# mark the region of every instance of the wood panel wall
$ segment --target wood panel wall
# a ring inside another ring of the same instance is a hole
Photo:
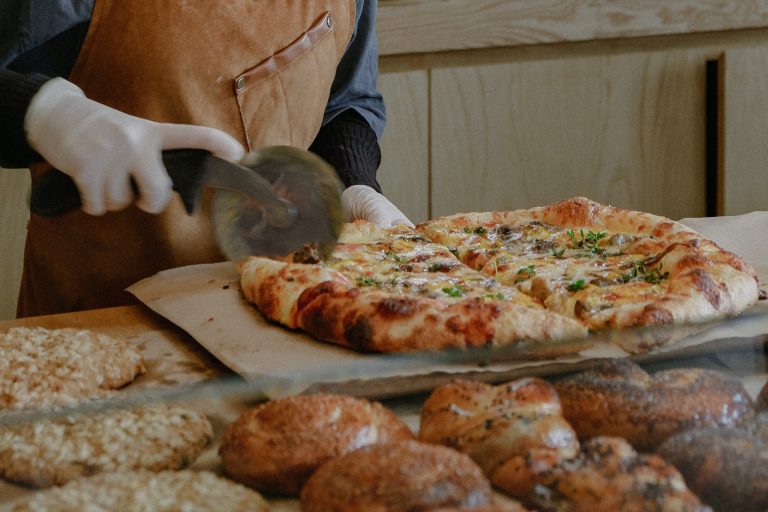
[[[10,170],[0,169],[0,321],[15,318],[16,302],[21,274],[24,243],[26,235],[26,226],[29,216],[27,201],[30,183],[28,171],[24,170]]]

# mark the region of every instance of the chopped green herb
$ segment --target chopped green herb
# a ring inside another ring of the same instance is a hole
[[[471,234],[476,234],[481,235],[487,233],[487,229],[481,226],[479,226],[474,228],[468,227],[466,227],[462,230],[466,233]]]
[[[585,282],[583,279],[579,279],[574,281],[568,286],[568,291],[575,292],[585,288]]]
[[[374,278],[366,276],[365,276],[358,278],[357,285],[360,287],[372,286],[376,286],[378,284],[376,280]]]
[[[669,278],[669,272],[667,271],[662,272],[662,264],[657,268],[649,269],[644,262],[634,262],[633,267],[628,273],[624,274],[621,278],[623,282],[636,281],[644,281],[653,284],[659,284],[661,281]]]
[[[452,297],[460,297],[464,296],[465,291],[460,285],[454,285],[450,287],[441,288],[443,292]]]
[[[572,229],[566,232],[572,241],[572,248],[576,249],[577,248],[586,250],[590,258],[592,254],[597,255],[605,255],[606,250],[600,246],[600,241],[607,236],[606,232],[602,231],[598,232],[588,231],[586,234],[582,228],[580,231],[580,239],[577,240],[576,236]]]
[[[491,294],[485,295],[482,297],[486,300],[505,300],[505,296],[501,293],[497,293],[495,294]]]
[[[513,281],[516,283],[522,282],[532,277],[536,274],[536,270],[534,265],[528,265],[530,266],[520,268],[517,272],[518,277]]]
[[[556,258],[560,259],[564,257],[565,248],[558,250],[554,248],[553,249],[553,256]]]

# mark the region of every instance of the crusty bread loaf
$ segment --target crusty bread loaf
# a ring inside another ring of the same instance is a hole
[[[763,512],[768,509],[768,413],[761,413],[741,427],[707,427],[690,430],[672,436],[659,447],[658,453],[680,471],[689,487],[704,501],[720,512]]]
[[[740,381],[717,371],[695,368],[664,370],[650,375],[635,363],[627,359],[612,359],[604,362],[595,368],[563,378],[554,384],[559,396],[565,418],[571,423],[581,440],[597,436],[616,436],[624,438],[640,451],[651,451],[673,434],[696,426],[709,425],[733,426],[754,414],[753,402]]]
[[[425,511],[446,508],[464,511],[492,505],[493,499],[491,488],[481,469],[467,456],[449,448],[410,440],[368,446],[326,462],[308,480],[301,493],[301,512],[352,512],[373,511],[392,512]]]
[[[413,438],[413,434],[406,424],[391,411],[376,402],[340,395],[318,394],[288,397],[269,401],[244,412],[226,431],[219,450],[226,473],[236,480],[269,494],[297,495],[306,480],[319,465],[332,458],[371,444]]]
[[[624,439],[612,437],[595,437],[583,443],[579,455],[568,460],[540,475],[535,491],[525,503],[539,512],[633,512],[646,511],[669,512],[712,512],[710,508],[702,503],[686,486],[682,477],[676,469],[656,455],[638,454]]]
[[[497,387],[474,381],[456,380],[437,387],[423,405],[419,434],[419,440],[447,445],[467,454],[479,464],[492,483],[513,497],[522,498],[531,494],[538,473],[544,471],[578,452],[578,442],[575,432],[562,416],[557,394],[549,383],[539,378],[524,378]]]

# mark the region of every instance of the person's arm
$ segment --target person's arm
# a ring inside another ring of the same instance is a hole
[[[23,74],[0,68],[0,166],[7,168],[21,168],[28,167],[30,163],[41,160],[40,156],[32,149],[27,140],[24,128],[24,119],[32,99],[43,84],[51,78],[39,73]]]
[[[337,68],[322,126],[310,149],[335,167],[344,186],[343,201],[348,220],[365,219],[381,225],[412,224],[403,213],[381,194],[381,188],[376,179],[376,174],[381,158],[379,142],[385,123],[385,112],[384,101],[376,86],[378,74],[378,53],[376,43],[375,25],[377,4],[375,0],[357,0],[355,32],[349,45]]]
[[[385,124],[385,111],[383,98],[377,89],[378,61],[375,27],[377,4],[372,0],[357,0],[356,21],[353,36],[338,66],[325,112],[322,127],[317,137],[310,148],[334,166],[345,186],[367,185],[381,192],[376,175],[380,160],[379,140]]]

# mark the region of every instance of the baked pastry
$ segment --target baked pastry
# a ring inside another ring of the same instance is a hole
[[[391,411],[378,403],[342,395],[319,394],[286,397],[261,404],[243,413],[225,432],[219,451],[225,471],[231,478],[264,492],[274,494],[297,495],[307,478],[323,463],[330,459],[368,445],[413,438],[413,434],[406,424]]]
[[[321,466],[309,479],[301,492],[301,512],[341,512],[366,511],[406,512],[415,510],[424,511],[445,508],[464,511],[494,504],[491,487],[481,470],[468,456],[446,447],[417,442],[410,440],[369,446],[330,460]]]
[[[539,512],[632,512],[645,511],[668,512],[712,512],[711,508],[705,505],[687,488],[681,475],[675,468],[656,455],[638,454],[624,439],[611,437],[596,437],[583,443],[579,455],[568,460],[540,475],[534,492],[525,503]]]
[[[16,327],[0,335],[0,409],[8,408],[15,409],[53,405],[72,405],[85,398],[100,395],[111,389],[119,388],[133,381],[135,377],[145,371],[142,357],[137,348],[125,341],[87,330],[34,328]]]
[[[0,476],[9,480],[32,486],[42,487],[61,485],[74,479],[98,473],[144,469],[155,471],[181,468],[195,459],[212,437],[212,428],[205,416],[186,408],[169,405],[151,405],[129,410],[113,411],[92,416],[71,416],[8,427],[0,430]]]
[[[716,371],[696,368],[672,369],[660,371],[650,375],[635,363],[627,359],[612,359],[603,362],[593,369],[568,376],[554,383],[566,418],[582,440],[597,436],[616,436],[624,438],[640,451],[652,451],[671,435],[693,427],[707,425],[734,426],[755,413],[753,403],[742,383],[737,379]]]
[[[133,512],[175,512],[188,510],[198,512],[268,512],[269,506],[257,492],[209,472],[201,471],[181,470],[155,473],[148,471],[105,473],[75,480],[63,486],[41,491],[15,504],[12,512],[37,512],[41,511],[56,512],[108,511]]]
[[[689,430],[670,437],[658,448],[658,453],[680,471],[689,487],[703,500],[719,512],[763,512],[768,509],[768,413],[761,413],[740,427],[708,427]]]
[[[436,388],[426,401],[422,410],[419,433],[420,440],[449,446],[469,455],[483,470],[493,484],[515,498],[529,496],[537,479],[537,474],[576,454],[579,447],[576,434],[561,414],[560,403],[553,387],[544,380],[537,378],[524,378],[499,386],[493,386],[474,381],[456,380]]]

